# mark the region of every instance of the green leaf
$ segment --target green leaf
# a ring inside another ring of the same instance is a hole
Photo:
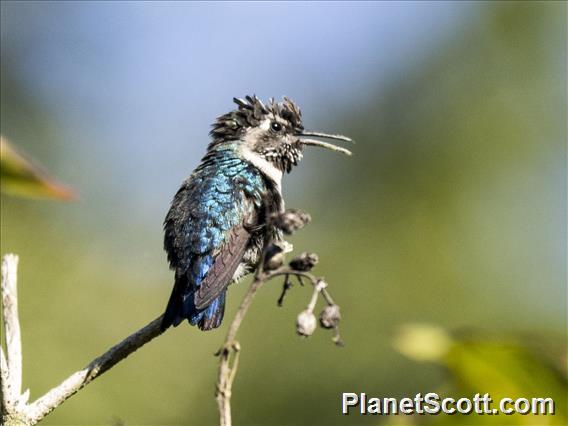
[[[503,398],[525,398],[530,401],[534,398],[552,398],[555,403],[555,411],[553,415],[514,414],[508,415],[501,413],[496,415],[478,414],[463,415],[413,416],[413,424],[442,425],[559,425],[568,424],[566,413],[566,396],[568,392],[566,374],[561,365],[565,355],[559,353],[554,342],[542,342],[538,345],[526,337],[510,335],[490,336],[482,332],[465,335],[451,335],[439,327],[427,324],[407,324],[400,327],[393,339],[393,347],[407,357],[419,362],[432,362],[443,365],[447,374],[447,381],[437,389],[430,390],[438,393],[440,397],[471,398],[478,393],[482,396],[487,393],[493,400],[491,408],[498,408],[499,401]]]
[[[71,200],[76,198],[76,194],[72,188],[60,183],[48,175],[46,171],[25,155],[14,148],[5,138],[0,136],[0,192],[21,197],[36,198],[47,198],[63,200]]]
[[[462,341],[451,348],[446,358],[446,365],[451,372],[454,384],[458,393],[463,396],[467,396],[477,393],[489,393],[494,402],[506,397],[514,399],[521,398],[552,398],[555,402],[555,415],[525,415],[515,414],[508,416],[502,414],[495,417],[493,421],[500,424],[525,425],[559,425],[566,424],[566,397],[567,391],[566,380],[562,373],[552,366],[548,359],[521,344],[508,341],[486,340],[477,339]]]

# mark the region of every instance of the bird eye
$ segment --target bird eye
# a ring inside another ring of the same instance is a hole
[[[272,130],[276,132],[278,132],[282,130],[282,125],[280,123],[276,122],[272,122],[271,125]]]

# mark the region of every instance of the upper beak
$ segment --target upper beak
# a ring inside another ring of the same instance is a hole
[[[307,136],[311,136],[321,138],[325,138],[335,140],[345,141],[355,143],[351,138],[341,135],[332,134],[328,134],[320,132],[309,131],[305,131],[296,135],[299,136],[299,143],[306,145],[313,146],[317,146],[328,149],[345,154],[351,156],[352,152],[344,148],[337,146],[333,144],[314,139],[304,138]]]

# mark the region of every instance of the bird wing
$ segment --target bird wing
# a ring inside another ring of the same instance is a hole
[[[230,282],[238,267],[243,257],[250,239],[250,234],[242,223],[241,225],[232,228],[229,235],[221,249],[215,257],[213,265],[208,271],[205,277],[201,282],[194,296],[194,302],[197,309],[202,309],[206,307],[223,292]]]
[[[251,191],[244,185],[236,185],[235,181],[243,171],[236,165],[220,174],[218,170],[206,169],[197,170],[184,184],[177,193],[164,223],[165,233],[164,246],[167,252],[171,267],[175,269],[177,276],[184,276],[188,279],[179,281],[185,283],[183,289],[178,290],[183,301],[188,297],[194,298],[195,308],[202,310],[224,291],[229,284],[243,257],[251,236],[248,230],[256,219],[255,208],[259,207],[260,199],[252,195]],[[247,176],[247,182],[257,178],[253,176]]]

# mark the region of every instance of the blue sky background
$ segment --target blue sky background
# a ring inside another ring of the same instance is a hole
[[[302,106],[307,127],[319,128],[325,124],[327,131],[339,131],[328,118],[366,103],[377,87],[386,87],[412,70],[412,66],[432,55],[478,17],[477,6],[468,3],[388,2],[300,2],[296,3],[224,2],[138,2],[2,2],[2,55],[12,66],[16,77],[50,113],[51,124],[60,131],[57,144],[73,162],[60,158],[66,180],[81,182],[81,192],[86,195],[102,185],[110,189],[117,176],[131,189],[120,197],[132,197],[144,206],[139,210],[154,215],[163,205],[144,203],[147,191],[161,192],[160,187],[174,187],[193,168],[204,151],[210,125],[215,117],[233,107],[232,97],[254,93],[263,98],[289,96]],[[101,162],[114,170],[106,175],[97,172]],[[142,176],[152,176],[143,189],[137,186]],[[131,162],[133,167],[124,168],[125,162]]]

